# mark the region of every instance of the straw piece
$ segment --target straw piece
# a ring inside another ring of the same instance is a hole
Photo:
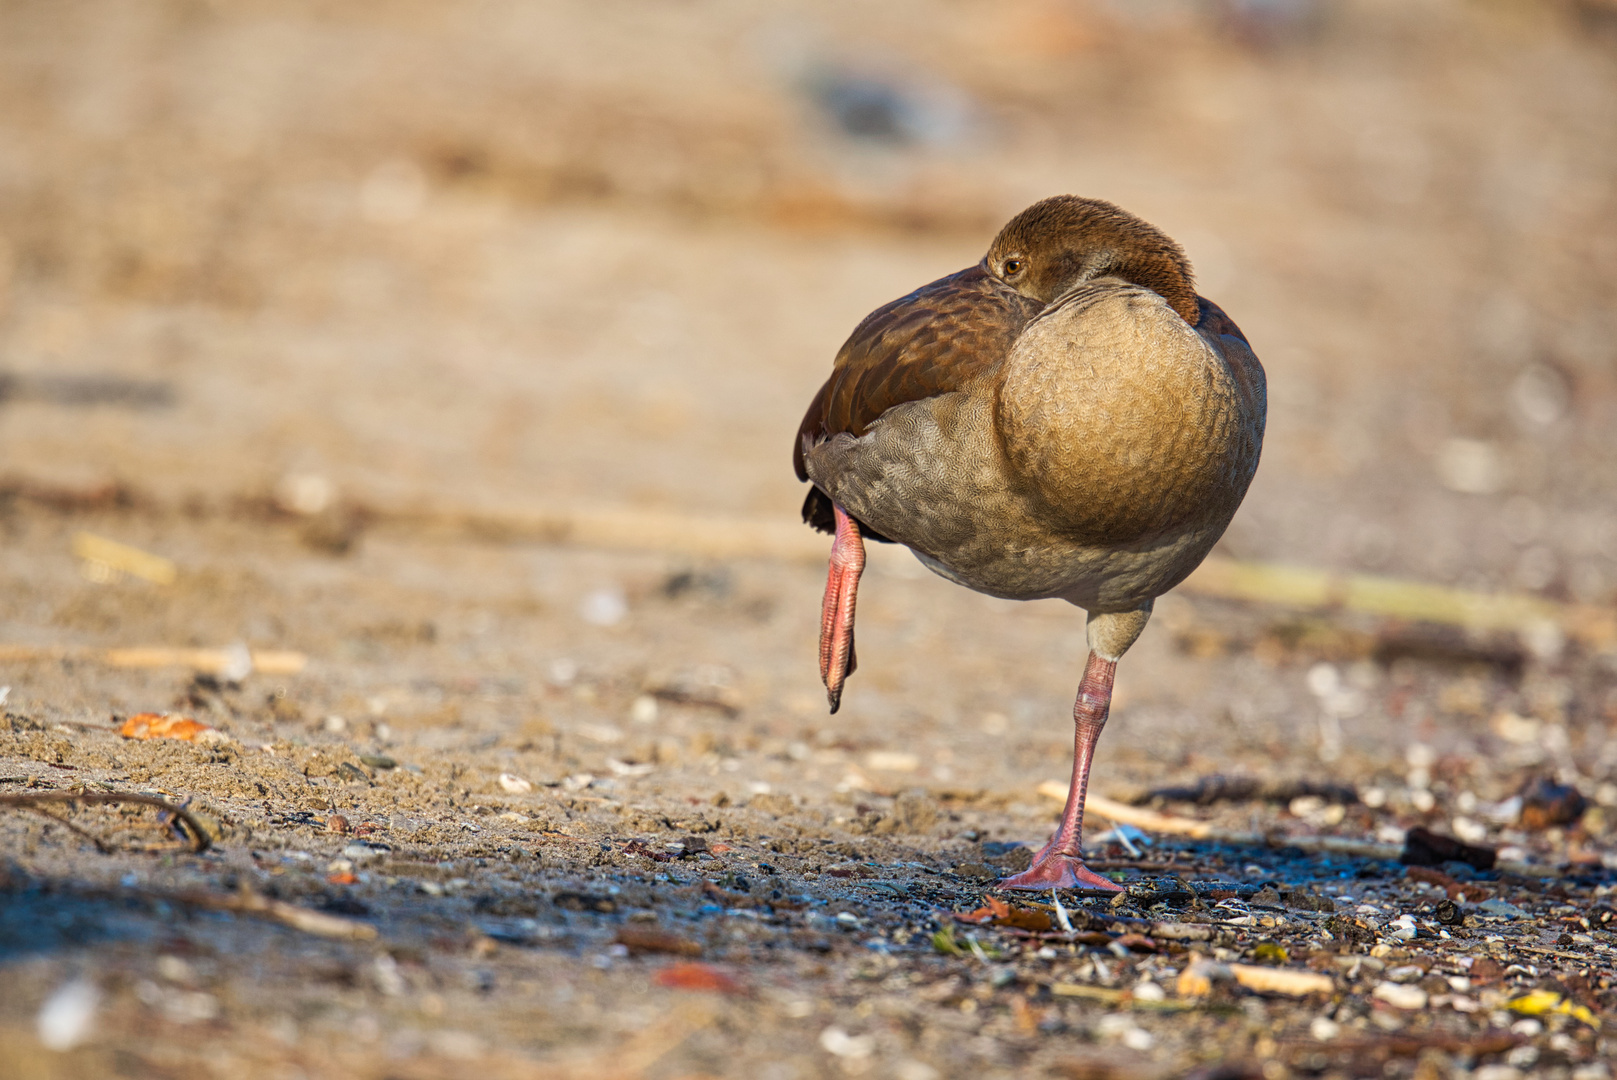
[[[62,660],[72,660],[121,668],[188,667],[199,671],[220,674],[236,668],[241,660],[239,650],[161,647],[132,647],[101,650],[59,646],[0,645],[0,664]],[[252,672],[273,675],[298,674],[308,665],[307,655],[294,651],[252,650],[247,654]]]
[[[1335,983],[1328,975],[1309,971],[1230,963],[1229,968],[1238,984],[1255,991],[1298,997],[1314,994],[1329,994],[1335,991]]]
[[[1162,814],[1151,810],[1131,806],[1095,793],[1089,793],[1085,800],[1085,808],[1115,822],[1158,832],[1184,835],[1199,839],[1211,837],[1215,830],[1209,823]],[[1068,794],[1067,785],[1054,781],[1043,781],[1037,788],[1038,794],[1064,802]]]
[[[127,668],[181,667],[215,673],[224,672],[238,662],[237,652],[229,649],[174,648],[168,647],[133,647],[106,650],[102,657],[107,666]],[[264,674],[298,674],[307,664],[307,657],[300,652],[267,650],[250,650],[251,670]]]
[[[72,553],[94,568],[98,568],[98,575],[113,571],[137,577],[162,585],[172,584],[177,577],[177,568],[173,561],[138,548],[81,530],[72,538]]]
[[[1227,964],[1196,956],[1182,971],[1176,982],[1176,992],[1183,997],[1202,997],[1211,993],[1213,983],[1232,979],[1245,988],[1261,993],[1272,993],[1295,997],[1333,993],[1336,985],[1330,976],[1313,971],[1232,963]]]
[[[1485,594],[1428,583],[1275,564],[1240,561],[1210,556],[1180,587],[1190,593],[1223,598],[1274,603],[1303,608],[1335,608],[1397,618],[1461,626],[1476,630],[1513,630],[1541,636],[1546,627],[1600,649],[1617,644],[1617,612],[1590,605],[1563,604],[1523,594]]]

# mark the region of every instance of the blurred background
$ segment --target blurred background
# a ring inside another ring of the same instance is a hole
[[[489,506],[609,504],[793,518],[801,493],[786,464],[791,431],[847,331],[872,307],[976,260],[1001,222],[1029,202],[1060,191],[1110,198],[1184,243],[1206,293],[1240,322],[1270,372],[1271,418],[1263,469],[1224,545],[1229,553],[1610,604],[1617,591],[1617,13],[1610,0],[1069,0],[779,4],[712,2],[384,3],[8,0],[0,12],[0,471],[15,483],[86,489],[111,482],[193,509],[266,495],[303,510],[338,499]]]
[[[98,785],[189,800],[232,830],[208,856],[94,855],[41,818],[0,817],[0,891],[53,883],[0,911],[0,1043],[30,1048],[40,1004],[81,971],[106,993],[97,1062],[73,1072],[177,1076],[257,1076],[241,1061],[300,1062],[271,1076],[528,1076],[560,1046],[601,1055],[569,1076],[631,1075],[619,1047],[645,1033],[676,1046],[694,1026],[614,934],[630,918],[672,927],[779,998],[737,998],[679,1075],[1020,1076],[1105,1039],[1111,1006],[1073,999],[1036,1014],[977,958],[908,946],[915,982],[868,981],[864,962],[898,963],[865,929],[958,905],[1049,831],[1067,773],[1085,624],[1069,605],[994,601],[940,581],[898,552],[875,554],[860,603],[860,670],[831,718],[813,663],[827,540],[800,526],[790,441],[841,342],[870,309],[978,260],[1002,222],[1031,202],[1063,191],[1113,200],[1182,241],[1208,295],[1241,325],[1267,369],[1271,398],[1264,462],[1221,556],[1532,597],[1490,634],[1342,607],[1321,587],[1313,612],[1179,589],[1121,667],[1095,793],[1181,803],[1236,830],[1304,830],[1400,844],[1412,824],[1606,877],[1617,855],[1617,0],[660,0],[339,3],[317,0],[0,0],[0,779],[10,791]],[[131,914],[137,890],[200,888],[246,890],[380,925],[383,946],[275,937],[259,922]],[[1151,1020],[1162,1060],[1197,1061],[1266,1032],[1263,1007]],[[1403,906],[1417,887],[1385,866],[1286,869]],[[118,737],[123,716],[173,709],[219,730],[219,744]],[[716,888],[794,894],[792,918],[734,919],[703,897]],[[1172,872],[1263,879],[1284,855],[1244,846]],[[910,991],[954,963],[983,999]],[[921,892],[857,893],[843,861]],[[1559,950],[1563,909],[1523,934]],[[460,1066],[400,1070],[428,1050]],[[1304,575],[1246,569],[1285,590]],[[1048,971],[1086,982],[1074,955]],[[940,1063],[899,1072],[900,1051]]]

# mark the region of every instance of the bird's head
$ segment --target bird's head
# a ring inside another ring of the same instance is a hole
[[[1024,295],[1047,305],[1075,286],[1098,278],[1115,277],[1149,289],[1161,295],[1183,319],[1194,325],[1199,315],[1191,267],[1181,248],[1158,228],[1106,201],[1065,195],[1042,200],[1008,221],[990,247],[982,264],[985,271]]]

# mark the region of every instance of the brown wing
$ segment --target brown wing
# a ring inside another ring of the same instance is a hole
[[[942,278],[872,312],[860,323],[836,356],[832,374],[813,399],[798,430],[793,449],[794,468],[800,480],[808,480],[804,448],[841,432],[862,436],[872,422],[893,406],[950,392],[1005,358],[1020,332],[1042,307],[1037,301],[1023,297],[976,266]],[[803,508],[804,521],[825,532],[834,531],[831,499],[816,487],[810,491]],[[871,539],[886,539],[868,531]]]
[[[807,480],[803,446],[843,432],[861,436],[875,419],[898,404],[949,392],[1005,358],[1019,333],[1042,305],[1020,295],[975,266],[931,283],[870,313],[858,326],[836,356],[832,374],[813,399],[793,443],[794,466],[800,479]]]

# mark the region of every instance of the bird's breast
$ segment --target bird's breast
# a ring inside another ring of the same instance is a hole
[[[1051,529],[1082,543],[1128,545],[1221,519],[1218,532],[1236,509],[1257,467],[1264,420],[1262,372],[1243,341],[1197,334],[1154,292],[1128,285],[1094,284],[1075,291],[1027,325],[1005,361],[996,404],[995,427],[1014,483],[1021,485]]]

